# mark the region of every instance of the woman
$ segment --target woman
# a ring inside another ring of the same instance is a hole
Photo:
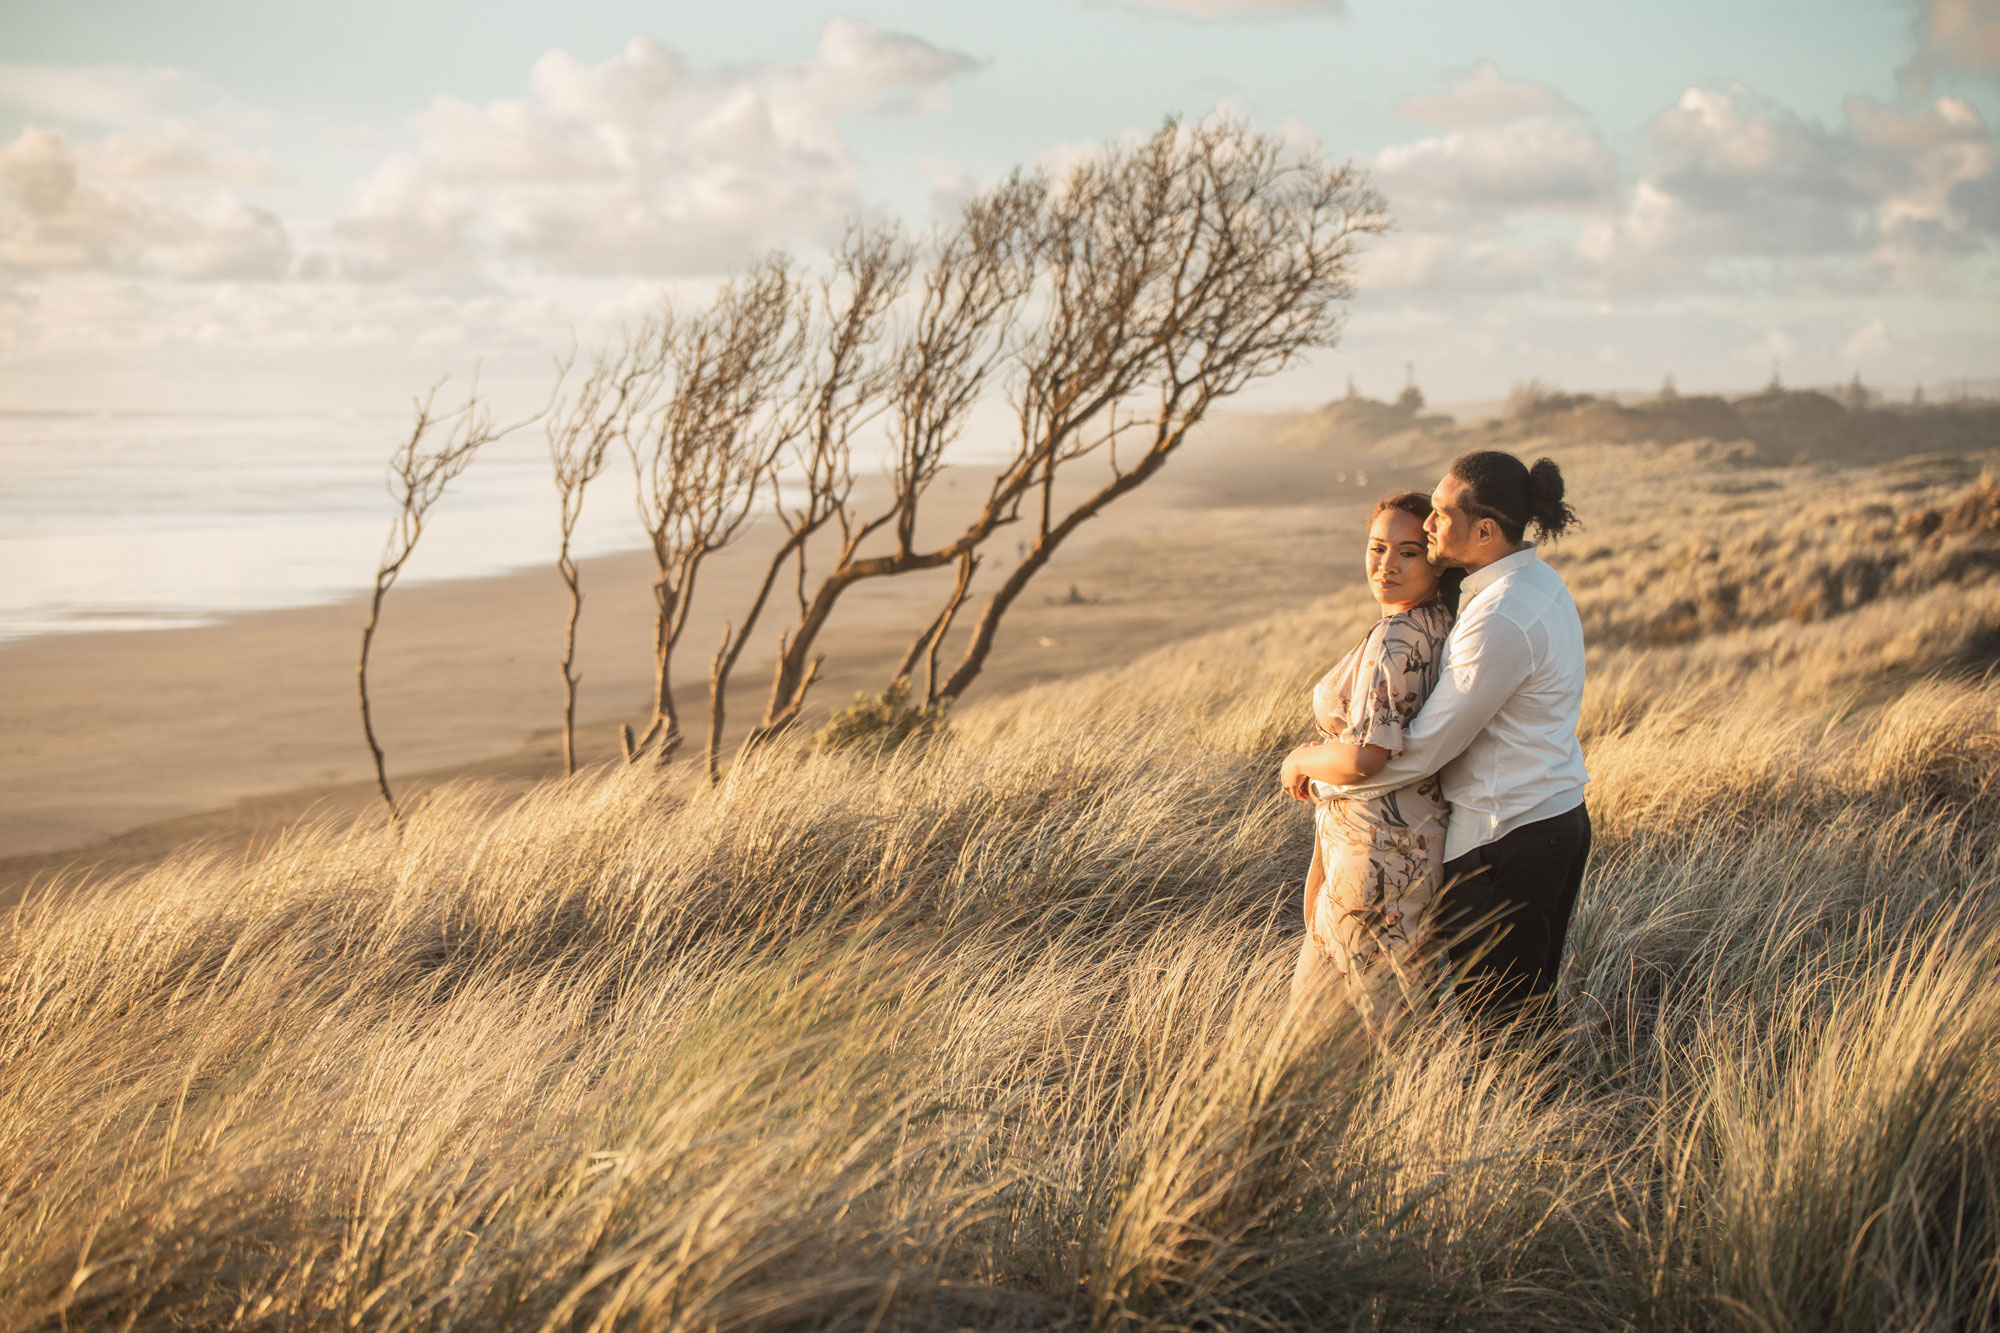
[[[1289,795],[1316,802],[1314,855],[1305,890],[1307,934],[1294,974],[1295,1002],[1324,987],[1344,995],[1374,1034],[1382,1035],[1398,1015],[1419,999],[1427,978],[1427,909],[1440,886],[1447,808],[1436,776],[1374,797],[1343,799],[1333,787],[1371,777],[1402,745],[1402,733],[1436,684],[1461,574],[1437,570],[1427,561],[1424,523],[1431,511],[1429,497],[1415,491],[1381,499],[1371,513],[1366,558],[1367,579],[1383,613],[1376,625],[1313,689],[1313,710],[1321,740],[1295,748],[1284,761],[1281,780]]]

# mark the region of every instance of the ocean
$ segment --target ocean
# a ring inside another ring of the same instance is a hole
[[[0,413],[0,641],[63,633],[200,625],[248,611],[335,602],[367,592],[395,509],[386,488],[386,461],[408,430],[407,416],[258,416]],[[482,576],[553,563],[558,540],[555,496],[543,434],[532,426],[489,446],[437,505],[403,580],[421,582]],[[630,462],[616,449],[588,496],[573,550],[584,557],[645,545],[633,508]]]

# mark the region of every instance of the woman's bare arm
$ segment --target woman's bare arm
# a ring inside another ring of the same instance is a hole
[[[1336,785],[1347,785],[1370,778],[1387,763],[1391,753],[1385,748],[1373,745],[1356,745],[1333,741],[1323,741],[1299,746],[1288,755],[1281,771],[1281,783],[1287,792],[1299,799],[1310,799],[1309,781],[1316,780]]]

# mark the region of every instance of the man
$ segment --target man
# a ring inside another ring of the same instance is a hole
[[[1575,525],[1557,465],[1544,458],[1531,469],[1506,452],[1482,451],[1459,457],[1435,489],[1425,531],[1431,561],[1466,569],[1457,621],[1448,640],[1438,683],[1404,734],[1404,747],[1367,780],[1340,788],[1348,796],[1393,790],[1438,773],[1450,806],[1439,926],[1470,1006],[1502,1021],[1524,1010],[1532,1022],[1544,1023],[1592,839],[1584,797],[1587,775],[1576,733],[1584,682],[1584,644],[1580,619],[1564,582],[1524,537],[1531,524],[1544,542]]]

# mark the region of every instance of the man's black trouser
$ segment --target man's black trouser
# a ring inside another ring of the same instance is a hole
[[[1456,992],[1476,1016],[1501,1023],[1526,1010],[1531,1022],[1545,1022],[1550,1012],[1569,919],[1578,897],[1591,844],[1588,810],[1581,803],[1569,812],[1523,826],[1444,865],[1446,888],[1439,920],[1453,972],[1460,977]]]

